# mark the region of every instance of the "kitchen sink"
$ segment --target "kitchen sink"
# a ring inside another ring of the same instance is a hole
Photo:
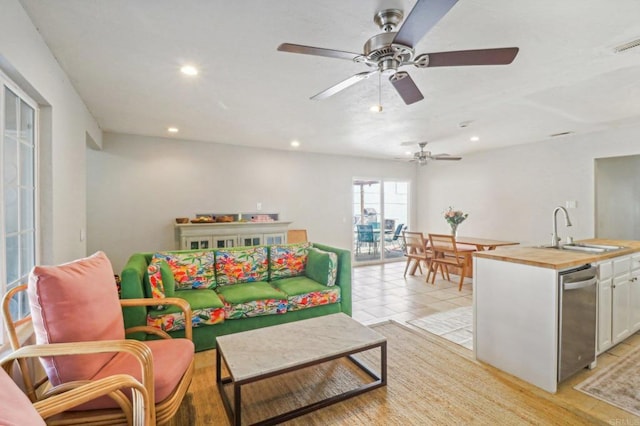
[[[569,244],[560,245],[556,247],[552,246],[539,246],[542,248],[550,248],[564,250],[581,252],[590,253],[605,253],[619,250],[627,248],[623,246],[609,245],[598,244],[576,243],[567,243]]]

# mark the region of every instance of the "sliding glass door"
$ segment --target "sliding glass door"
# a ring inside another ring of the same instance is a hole
[[[404,181],[387,181],[380,179],[353,179],[353,247],[354,261],[372,263],[401,258],[403,254],[402,247],[402,240],[400,232],[408,222],[409,201],[409,183]]]

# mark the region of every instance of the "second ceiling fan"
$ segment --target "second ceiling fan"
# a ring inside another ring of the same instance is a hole
[[[509,65],[515,58],[519,49],[515,47],[426,53],[415,55],[414,47],[459,0],[418,0],[398,32],[394,31],[404,18],[403,12],[398,9],[387,9],[377,12],[374,17],[374,21],[384,32],[370,38],[365,44],[363,54],[288,43],[280,44],[278,51],[328,57],[349,60],[369,66],[371,69],[354,75],[311,97],[316,100],[325,99],[377,73],[387,77],[407,106],[425,98],[407,72],[398,70],[401,66],[412,65],[418,68],[449,66],[492,65]]]
[[[462,159],[462,157],[443,153],[441,154],[433,154],[429,151],[425,151],[425,148],[428,142],[420,142],[416,144],[420,147],[420,151],[414,153],[412,159],[411,157],[408,161],[417,163],[422,166],[427,164],[428,160],[442,160],[457,161]],[[415,144],[414,142],[405,142],[400,145],[406,146]],[[395,158],[401,160],[406,160],[403,158]]]

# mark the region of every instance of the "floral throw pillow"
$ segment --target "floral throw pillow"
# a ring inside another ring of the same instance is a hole
[[[268,277],[268,260],[266,247],[252,247],[235,250],[216,250],[215,263],[216,276],[218,285],[226,285],[237,284],[247,282],[266,281]]]
[[[149,283],[150,294],[152,298],[165,298],[165,292],[161,272],[161,260],[153,258],[151,262],[148,267],[147,272]]]
[[[270,246],[270,276],[271,280],[296,276],[304,274],[310,243],[298,243],[300,244],[277,245]]]
[[[196,289],[209,288],[215,288],[216,284],[215,278],[214,261],[215,260],[213,252],[199,252],[169,253],[163,252],[154,254],[152,262],[157,259],[166,261],[173,273],[176,289],[187,289],[192,288]]]

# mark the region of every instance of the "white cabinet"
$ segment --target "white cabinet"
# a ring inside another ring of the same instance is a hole
[[[640,329],[640,254],[617,257],[608,261],[601,262],[599,266],[600,270],[598,288],[598,353],[602,353],[609,348],[625,339],[632,334]]]
[[[239,222],[187,224],[175,224],[175,230],[176,242],[179,249],[186,250],[191,249],[224,248],[240,246],[252,246],[266,244],[285,244],[288,226],[292,222],[274,221],[272,222]]]
[[[631,266],[629,290],[629,315],[628,319],[630,328],[635,332],[636,330],[640,330],[640,279],[639,281],[640,273],[640,255],[635,255],[631,257]]]
[[[612,293],[613,271],[613,266],[611,261],[600,263],[599,268],[598,293],[598,320],[597,337],[598,353],[604,352],[613,345],[612,334]]]
[[[630,294],[630,270],[631,256],[624,256],[622,257],[613,259],[613,270],[614,274],[612,286],[612,338],[614,344],[619,342],[631,334],[629,322]]]

